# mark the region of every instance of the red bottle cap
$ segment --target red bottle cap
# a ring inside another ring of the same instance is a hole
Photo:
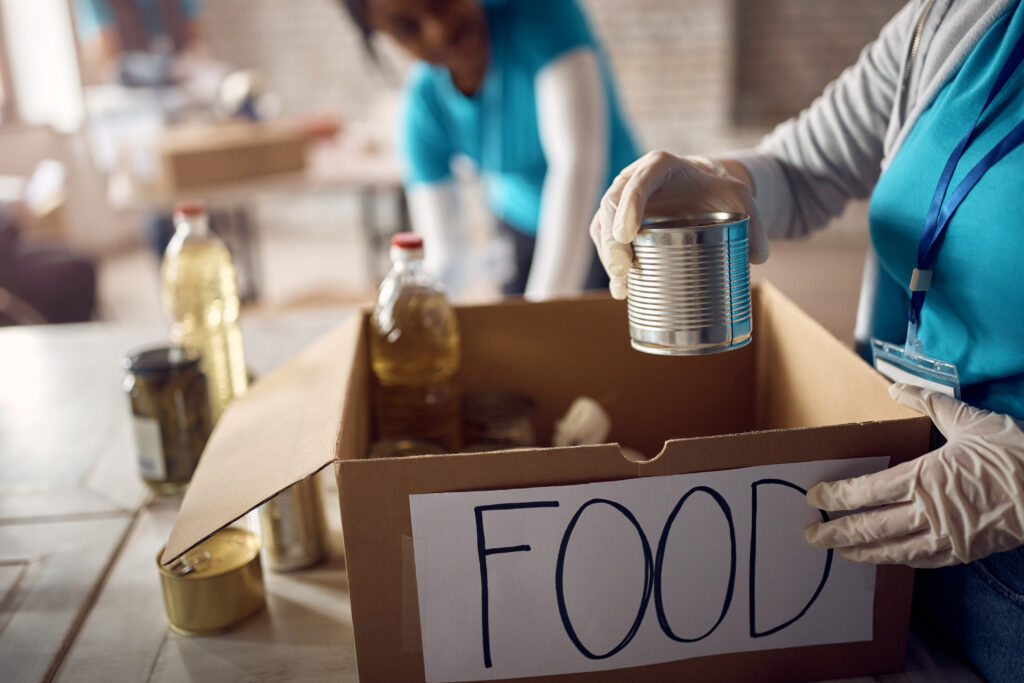
[[[184,201],[178,203],[175,207],[174,214],[186,217],[192,217],[204,215],[207,211],[206,204],[201,201]]]
[[[403,249],[421,249],[423,246],[423,240],[421,236],[411,232],[401,232],[394,235],[391,240],[391,245]]]

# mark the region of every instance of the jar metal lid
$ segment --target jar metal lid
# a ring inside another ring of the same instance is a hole
[[[140,374],[152,374],[172,372],[184,369],[190,369],[198,365],[201,357],[198,351],[187,347],[170,345],[147,348],[131,352],[125,356],[122,363],[125,370]]]
[[[373,443],[368,450],[367,458],[384,458],[417,455],[427,455],[444,454],[448,452],[441,444],[433,441],[414,439],[383,439]]]
[[[468,423],[485,427],[502,426],[512,423],[517,423],[531,415],[535,408],[535,402],[530,398],[521,394],[496,392],[475,394],[466,397],[463,402],[463,418]]]

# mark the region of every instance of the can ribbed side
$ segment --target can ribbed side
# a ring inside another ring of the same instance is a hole
[[[752,318],[746,216],[736,220],[709,225],[665,226],[641,231],[633,243],[634,261],[627,278],[629,325],[634,347],[647,352],[671,355],[686,355],[710,353],[736,348],[749,344]]]

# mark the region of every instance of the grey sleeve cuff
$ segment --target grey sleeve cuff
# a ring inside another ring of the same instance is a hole
[[[725,159],[741,163],[747,170],[754,183],[753,192],[761,219],[764,225],[769,239],[795,238],[801,235],[788,234],[787,227],[791,225],[792,202],[791,191],[782,166],[775,158],[756,149],[746,149],[715,155],[720,159]]]

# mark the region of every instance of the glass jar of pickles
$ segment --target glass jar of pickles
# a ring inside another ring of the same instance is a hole
[[[206,378],[200,369],[200,357],[197,351],[177,346],[160,346],[131,353],[122,360],[126,373],[123,387],[130,400],[139,471],[143,480],[155,493],[167,495],[181,493],[188,485],[212,429],[211,410]]]

